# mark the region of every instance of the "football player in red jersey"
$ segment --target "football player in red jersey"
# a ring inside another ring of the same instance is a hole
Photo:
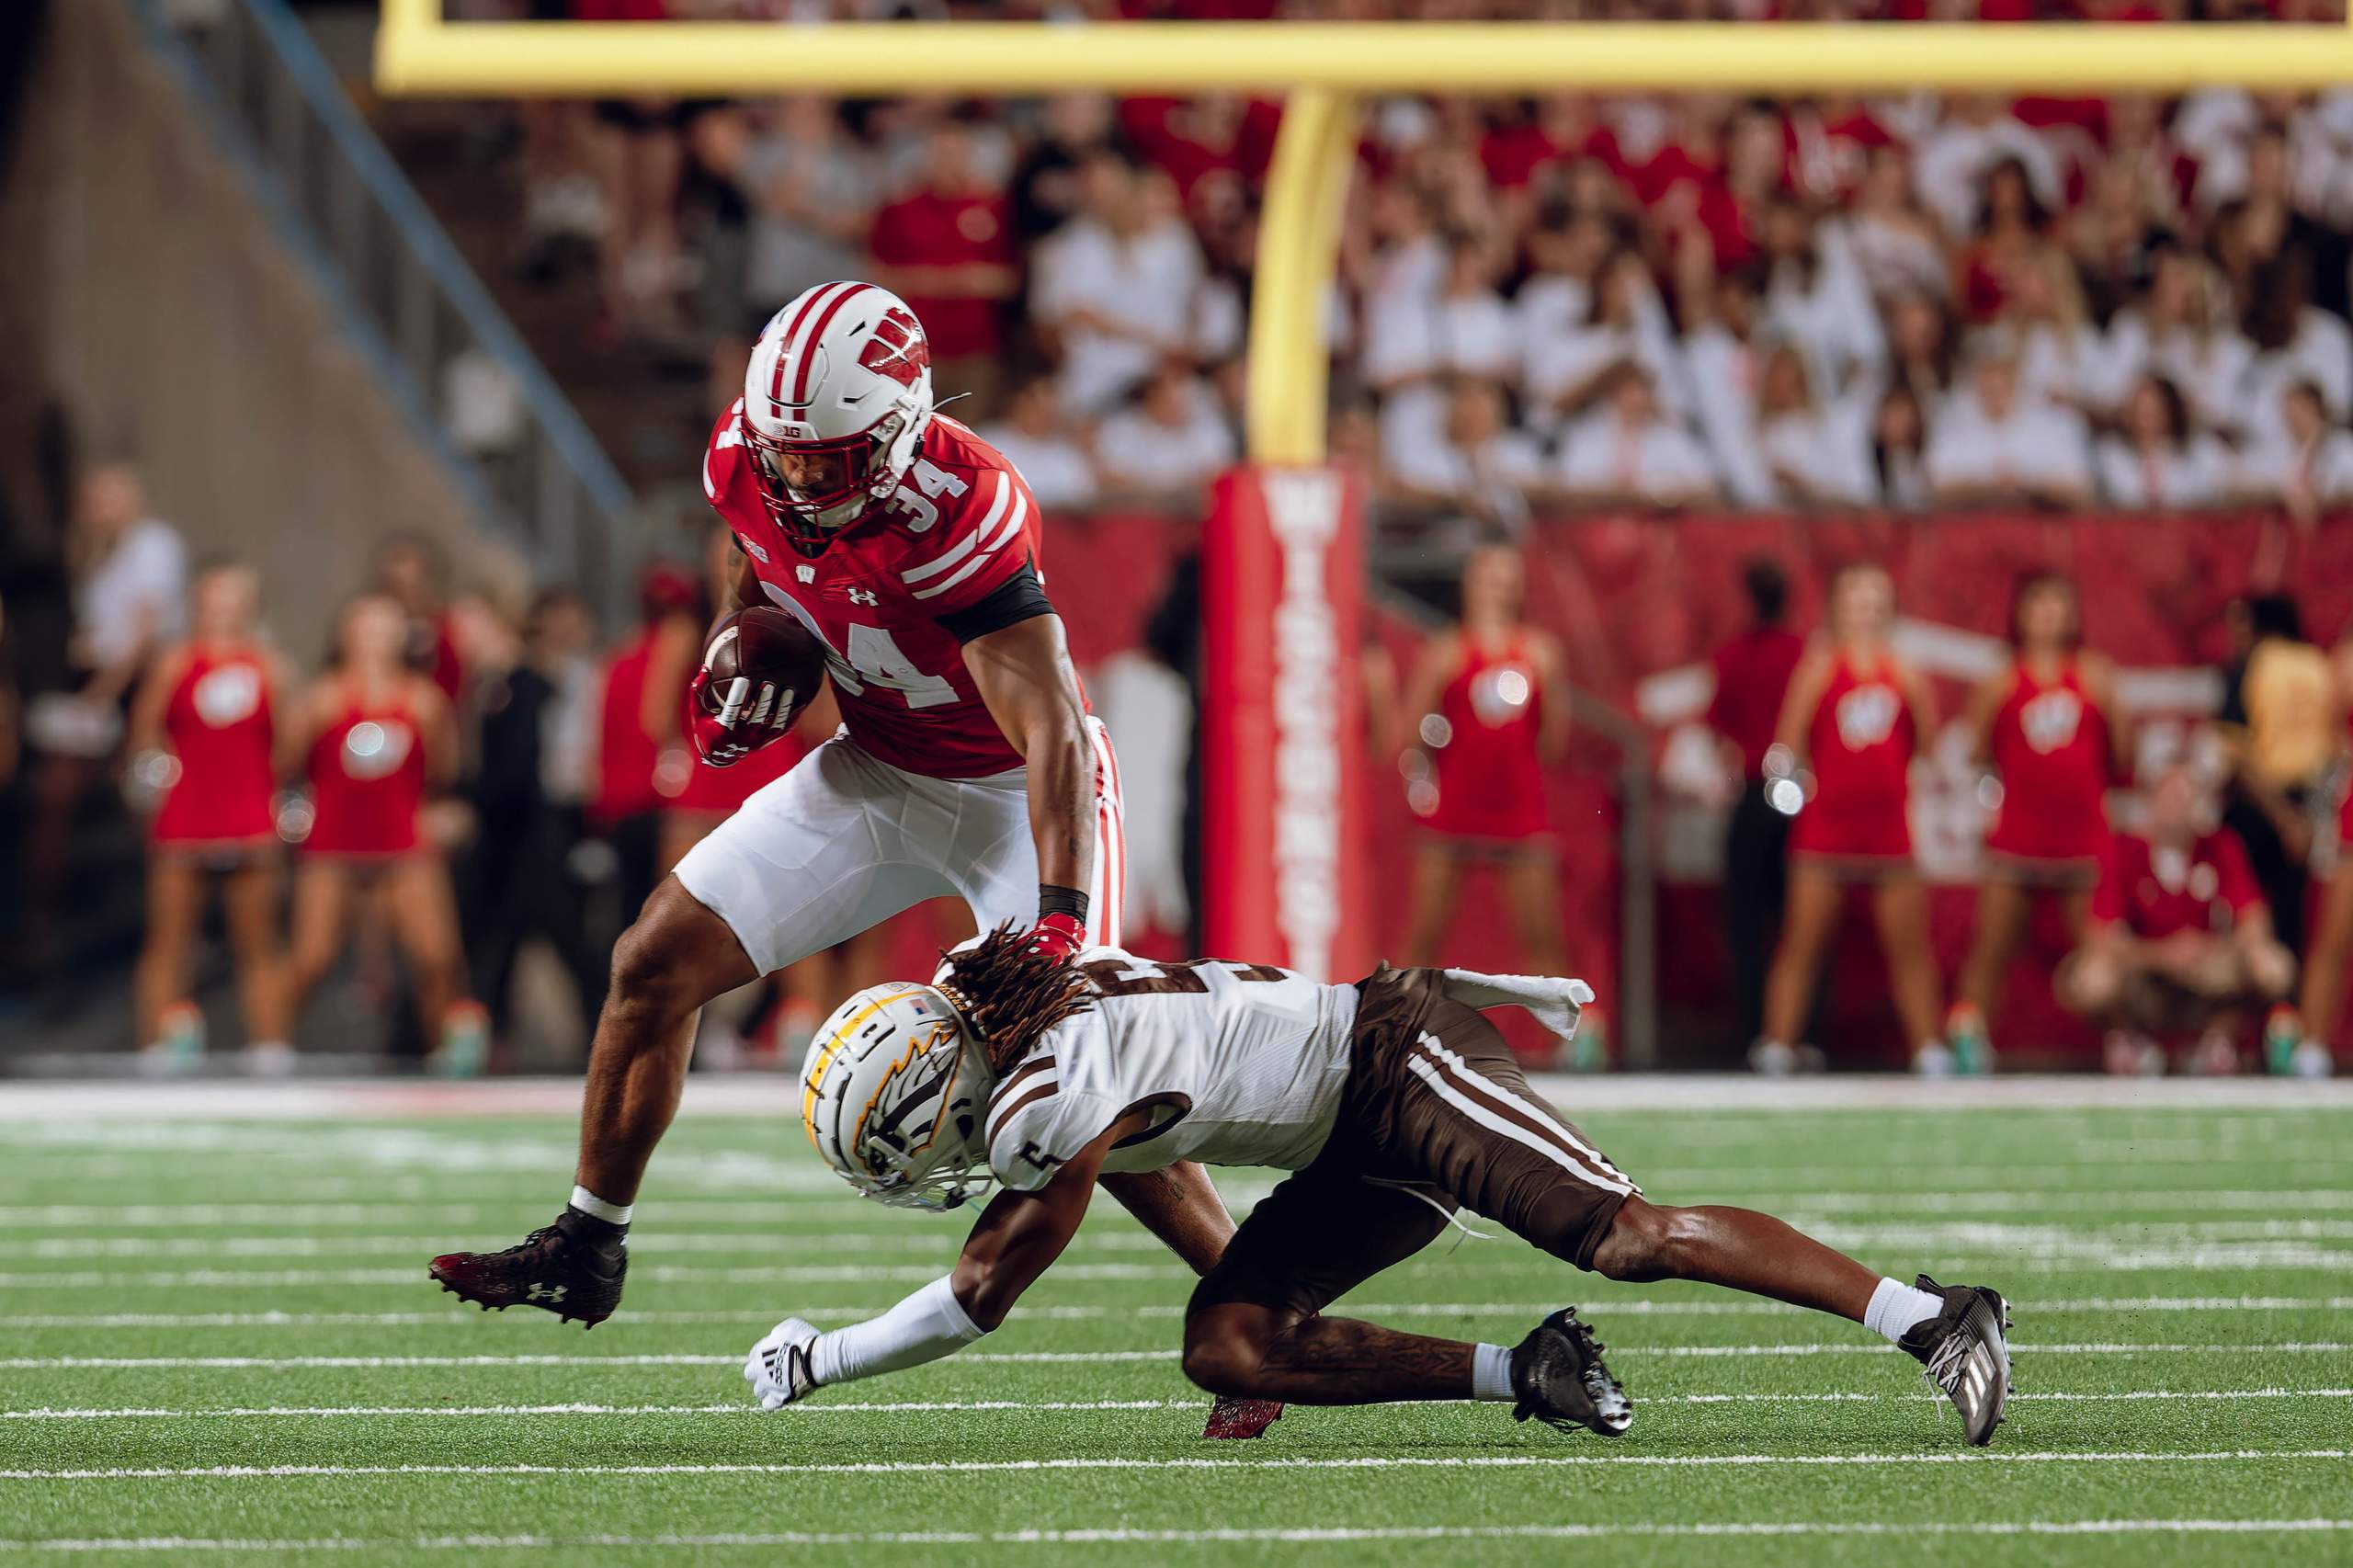
[[[1038,567],[1039,511],[1017,471],[967,427],[934,413],[928,345],[913,312],[889,290],[846,280],[812,289],[776,314],[753,346],[742,398],[718,420],[704,460],[704,490],[743,552],[732,606],[768,604],[789,610],[822,642],[845,727],[687,853],[615,948],[612,983],[591,1046],[576,1188],[559,1220],[506,1252],[437,1257],[430,1273],[460,1297],[500,1308],[522,1301],[595,1324],[619,1304],[625,1264],[622,1240],[647,1159],[676,1110],[699,1006],[936,895],[962,896],[983,930],[1015,919],[1038,950],[1063,955],[1119,936],[1123,865],[1116,766],[1107,735],[1087,710]],[[1213,1265],[1233,1226],[1199,1165],[1105,1185],[1199,1272]],[[730,762],[781,736],[757,703],[716,700],[707,663],[688,689],[689,726],[705,759]]]

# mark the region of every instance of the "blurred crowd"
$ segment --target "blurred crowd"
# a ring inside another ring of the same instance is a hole
[[[143,825],[144,901],[129,1035],[157,1072],[190,1069],[207,1048],[195,960],[217,923],[249,1071],[288,1072],[303,1050],[356,1058],[389,1045],[453,1076],[518,1060],[524,951],[542,949],[540,1001],[558,992],[544,1063],[572,1061],[603,997],[613,938],[684,851],[831,732],[837,715],[822,699],[790,738],[726,770],[701,765],[682,733],[682,701],[733,561],[729,534],[714,523],[701,567],[657,562],[641,574],[637,623],[610,640],[567,590],[513,603],[453,586],[438,547],[421,536],[384,539],[340,598],[323,658],[300,661],[274,638],[254,564],[190,553],[126,463],[91,466],[75,487],[68,678],[25,704],[0,680],[0,793],[18,881],[6,955],[20,985],[63,960],[73,910],[108,889],[90,831],[125,807]],[[1962,720],[1991,817],[1976,874],[1974,946],[1949,988],[1929,949],[1926,886],[1911,829],[1913,777],[1942,727],[1931,683],[1896,650],[1893,586],[1868,562],[1841,570],[1813,633],[1787,625],[1790,583],[1762,557],[1745,571],[1755,623],[1718,653],[1706,723],[1718,734],[1727,836],[1722,888],[1737,1036],[1768,1074],[1822,1064],[1808,1039],[1845,909],[1858,896],[1870,907],[1910,1060],[1920,1072],[1984,1071],[2018,959],[2042,960],[2060,1003],[2102,1027],[2114,1071],[2237,1070],[2256,1039],[2272,1071],[2325,1073],[2353,954],[2353,865],[2344,855],[2353,642],[2331,655],[2307,639],[2293,598],[2263,594],[2236,607],[2222,712],[2165,752],[2137,744],[2109,661],[2083,644],[2075,585],[2048,572],[2019,580],[2006,663],[1972,692]],[[1529,618],[1525,547],[1498,535],[1461,558],[1449,621],[1421,639],[1401,673],[1376,644],[1365,655],[1370,767],[1400,766],[1417,835],[1391,936],[1404,962],[1446,962],[1469,880],[1488,877],[1520,964],[1545,973],[1576,967],[1563,919],[1564,862],[1551,778],[1567,756],[1573,670],[1559,641]],[[1142,646],[1101,666],[1096,697],[1123,734],[1137,910],[1180,947],[1189,915],[1188,742],[1199,580],[1182,562]],[[895,939],[886,927],[707,1009],[699,1060],[725,1065],[757,1051],[784,1062],[835,996],[881,977]],[[350,1040],[350,1009],[320,1011],[322,988],[360,994],[378,1028]],[[913,911],[926,945],[969,930],[967,916]],[[2046,906],[2065,933],[2055,952],[2029,939]],[[1588,1033],[1570,1066],[1603,1065],[1603,1041]]]
[[[1363,472],[1384,516],[1469,520],[1458,616],[1401,674],[1367,660],[1382,767],[1400,756],[1417,839],[1401,952],[1441,959],[1466,878],[1491,874],[1528,968],[1568,966],[1547,778],[1567,748],[1566,655],[1524,612],[1525,524],[1554,509],[2277,508],[2301,523],[2353,498],[2353,88],[2301,96],[2208,87],[2182,97],[1569,96],[1488,100],[1388,97],[1370,102],[1328,312],[1335,457]],[[685,745],[678,717],[723,561],[648,572],[637,625],[612,642],[561,588],[519,604],[457,587],[426,539],[389,539],[347,585],[324,658],[301,661],[275,643],[251,563],[196,558],[123,463],[83,472],[72,508],[73,630],[29,701],[0,668],[0,781],[15,899],[5,953],[17,980],[42,974],[85,894],[93,804],[121,799],[145,822],[146,910],[134,985],[135,1035],[158,1067],[187,1066],[204,1047],[190,960],[216,922],[234,968],[249,1063],[265,1072],[338,1042],[305,1016],[333,977],[353,982],[438,1069],[470,1074],[516,1031],[517,955],[541,947],[585,1040],[615,935],[670,863],[833,723],[823,705],[755,766],[710,770]],[[522,181],[509,239],[522,287],[575,284],[589,345],[689,347],[714,415],[734,394],[749,338],[784,300],[835,277],[872,277],[906,297],[925,324],[943,398],[1017,462],[1050,516],[1155,506],[1195,516],[1202,484],[1235,458],[1257,221],[1280,110],[1267,99],[1068,97],[1034,100],[554,100],[504,107]],[[1765,1071],[1807,1066],[1817,988],[1851,890],[1868,890],[1912,1058],[1927,1072],[1979,1067],[2026,921],[2055,899],[2074,950],[2060,997],[2112,1029],[2110,1063],[2143,1070],[2182,1031],[2212,1067],[2262,1018],[2272,1066],[2310,1068],[2341,1006],[2353,880],[2313,900],[2303,869],[2330,863],[2353,665],[2305,642],[2291,602],[2248,605],[2219,749],[2148,774],[2148,808],[2108,834],[2106,790],[2131,779],[2128,727],[2075,635],[2070,586],[2022,587],[2014,663],[1968,715],[1989,778],[2016,771],[2028,726],[2075,771],[2006,799],[2073,792],[2079,836],[1988,858],[1973,954],[1949,996],[1927,956],[1925,896],[1903,824],[1904,777],[1938,722],[1922,680],[1890,652],[1891,588],[1869,569],[1843,577],[1812,641],[1780,623],[1789,585],[1762,566],[1751,579],[1757,625],[1719,659],[1715,724],[1733,795],[1724,884],[1735,1012]],[[2322,6],[2150,0],[1721,0],[1061,3],[987,7],[988,17],[1467,18],[2326,19]],[[449,0],[452,17],[826,18],[983,15],[924,0]],[[878,936],[711,1011],[705,1055],[725,1061],[739,1036],[783,1041],[883,961]],[[1192,627],[1163,614],[1143,665],[1103,672],[1102,692],[1131,683],[1180,735]],[[1181,881],[1182,745],[1162,805],[1129,812],[1137,843],[1161,842],[1159,885]]]
[[[2346,275],[2353,249],[2353,88],[2301,97],[2210,87],[2177,99],[1956,97],[1387,98],[1370,104],[1327,328],[1336,360],[1336,444],[1377,472],[1383,500],[1513,524],[1544,507],[2283,506],[2302,517],[2353,494],[2353,352]],[[965,394],[961,415],[1015,454],[1050,507],[1192,493],[1234,452],[1257,216],[1279,112],[1275,102],[1233,95],[1188,99],[631,101],[521,107],[524,271],[548,277],[573,259],[597,275],[597,338],[710,341],[724,364],[766,315],[810,284],[854,274],[894,287],[929,324],[942,392]],[[1677,15],[2217,17],[2269,14],[2256,6],[1989,4],[1978,6],[1762,5],[1673,7]],[[1068,14],[1494,17],[1499,8],[1432,5],[1067,6]],[[577,15],[964,15],[945,7],[576,1]],[[1652,6],[1526,5],[1513,16],[1656,15]]]

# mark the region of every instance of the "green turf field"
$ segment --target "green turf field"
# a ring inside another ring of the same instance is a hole
[[[1892,1272],[1997,1284],[2014,1299],[2018,1399],[1991,1451],[1970,1451],[1911,1362],[1858,1327],[1693,1287],[1630,1289],[1577,1275],[1510,1238],[1446,1242],[1350,1299],[1363,1314],[1435,1332],[1512,1341],[1550,1307],[1573,1300],[1597,1326],[1638,1409],[1625,1439],[1564,1437],[1473,1404],[1293,1412],[1256,1444],[1199,1442],[1205,1405],[1175,1366],[1181,1270],[1109,1204],[1006,1328],[951,1362],[835,1391],[771,1417],[749,1410],[738,1369],[745,1347],[788,1312],[830,1324],[866,1315],[946,1268],[962,1227],[863,1203],[834,1186],[782,1117],[688,1117],[661,1151],[641,1208],[623,1312],[591,1334],[536,1313],[455,1311],[423,1276],[426,1256],[453,1245],[503,1244],[551,1215],[570,1182],[571,1119],[222,1121],[21,1116],[0,1128],[0,1559],[85,1561],[96,1551],[205,1561],[862,1561],[916,1539],[954,1562],[1871,1562],[1947,1546],[2010,1562],[2345,1563],[2353,1560],[2353,1100],[2313,1094],[2235,1108],[1584,1110],[1580,1120],[1655,1198],[1765,1206]],[[1267,1189],[1261,1173],[1222,1173],[1237,1210]]]

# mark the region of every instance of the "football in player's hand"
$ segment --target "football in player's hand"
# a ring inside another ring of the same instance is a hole
[[[779,695],[790,690],[790,713],[778,728],[789,723],[815,697],[826,669],[823,646],[800,620],[784,609],[753,605],[723,619],[713,633],[705,656],[710,675],[701,692],[704,705],[715,713],[737,677],[748,677],[754,693],[764,685],[773,685]]]

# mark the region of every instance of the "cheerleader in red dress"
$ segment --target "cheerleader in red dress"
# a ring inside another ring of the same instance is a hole
[[[1570,712],[1562,650],[1554,638],[1524,623],[1525,574],[1519,553],[1506,546],[1474,550],[1464,564],[1461,623],[1426,643],[1408,679],[1403,710],[1429,759],[1429,770],[1409,786],[1409,801],[1425,828],[1415,857],[1405,956],[1415,965],[1436,962],[1447,937],[1462,871],[1471,865],[1495,867],[1526,967],[1536,973],[1566,973],[1556,841],[1545,804],[1545,768],[1565,751]]]
[[[130,720],[134,777],[160,791],[151,833],[146,933],[134,980],[137,1024],[156,1064],[170,1070],[188,1066],[203,1045],[201,1017],[187,995],[188,960],[211,887],[217,881],[250,1046],[259,1057],[282,1051],[289,1028],[285,978],[277,923],[281,859],[273,812],[272,728],[286,684],[281,662],[256,636],[260,582],[253,568],[223,562],[201,569],[192,586],[191,637],[160,655],[140,687]]]
[[[2053,897],[2063,912],[2070,950],[2084,944],[2093,894],[2109,836],[2104,798],[2121,757],[2130,756],[2130,735],[2116,699],[2114,668],[2103,655],[2080,650],[2080,605],[2072,583],[2055,574],[2035,573],[2021,579],[2014,591],[2011,614],[2012,663],[1974,692],[1969,712],[1979,764],[1999,778],[2000,801],[1986,837],[1972,949],[1959,978],[1960,996],[1947,1020],[1946,1035],[1963,1071],[1979,1070],[1989,1062],[1988,1022],[1995,1014],[2005,975],[2024,941],[2037,899]]]
[[[1867,882],[1899,1015],[1922,1068],[1938,1062],[1939,983],[1928,941],[1927,893],[1914,860],[1908,820],[1908,769],[1923,738],[1934,732],[1933,698],[1925,679],[1896,659],[1888,642],[1895,608],[1893,584],[1883,568],[1862,563],[1843,570],[1831,585],[1828,633],[1808,650],[1791,678],[1777,741],[1815,776],[1814,790],[1799,810],[1790,838],[1790,861],[1782,935],[1766,986],[1764,1036],[1752,1051],[1752,1063],[1765,1073],[1787,1072],[1802,1059],[1796,1041],[1839,924],[1849,885]]]
[[[304,694],[280,754],[306,775],[312,789],[313,824],[304,841],[295,883],[292,989],[297,1008],[335,960],[348,934],[355,898],[375,898],[413,972],[420,1015],[440,1036],[433,1065],[458,1075],[480,1070],[487,1021],[480,1006],[468,998],[454,901],[444,858],[424,833],[420,820],[428,790],[449,783],[457,764],[457,733],[450,706],[433,678],[406,662],[408,619],[400,603],[385,594],[364,594],[346,606],[338,623],[335,665]]]
[[[2318,922],[2305,960],[2300,1001],[2302,1040],[2284,1051],[2267,1042],[2268,1065],[2275,1072],[2289,1072],[2303,1077],[2325,1077],[2334,1070],[2333,1040],[2344,1008],[2348,963],[2353,963],[2353,779],[2340,779],[2337,850],[2334,869],[2324,887]],[[2339,644],[2332,659],[2338,706],[2348,713],[2348,727],[2353,729],[2353,637]],[[2346,773],[2345,758],[2340,758],[2338,774]]]

